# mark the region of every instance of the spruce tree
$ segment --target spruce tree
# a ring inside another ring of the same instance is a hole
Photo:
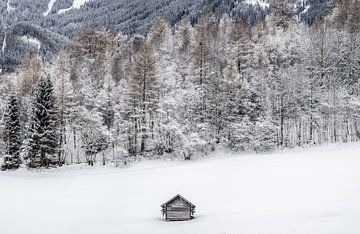
[[[16,95],[14,92],[10,94],[4,118],[4,136],[3,136],[6,147],[6,155],[4,158],[4,162],[1,168],[3,170],[12,169],[16,169],[20,166],[21,162],[20,156],[21,138],[20,116],[19,107]]]
[[[28,166],[33,168],[38,167],[48,167],[51,165],[55,165],[60,163],[57,159],[56,155],[58,146],[58,128],[57,113],[53,91],[53,85],[49,77],[42,77],[38,82],[32,106],[32,114],[30,118],[30,123],[28,131],[28,150],[26,158],[29,160]]]

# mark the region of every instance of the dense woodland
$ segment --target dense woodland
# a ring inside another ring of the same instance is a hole
[[[106,29],[99,30],[93,26],[85,27],[70,47],[61,51],[48,62],[31,53],[24,57],[22,63],[15,73],[2,75],[0,82],[0,144],[4,170],[16,168],[22,165],[33,168],[79,163],[121,165],[144,158],[182,158],[187,160],[220,149],[235,152],[263,152],[278,148],[306,147],[328,143],[358,141],[360,136],[360,13],[360,0],[337,1],[332,14],[326,17],[319,15],[311,26],[299,20],[293,7],[282,0],[273,2],[270,14],[266,18],[252,26],[240,17],[235,19],[227,14],[215,18],[213,11],[204,11],[193,25],[187,16],[173,27],[165,18],[158,18],[146,36],[115,34]]]
[[[70,41],[77,38],[79,33],[88,25],[92,25],[100,30],[104,27],[113,33],[121,32],[126,35],[133,35],[137,34],[146,35],[154,22],[160,17],[164,17],[174,30],[181,19],[187,17],[193,25],[204,10],[211,9],[214,18],[219,19],[224,14],[228,14],[232,20],[242,18],[248,25],[253,26],[259,21],[264,20],[269,11],[272,0],[145,0],[87,0],[81,9],[71,9],[74,0],[55,0],[49,9],[50,0],[1,0],[0,5],[0,69],[7,72],[13,72],[18,65],[22,63],[22,58],[28,53],[38,53],[47,61],[62,48],[66,48]],[[308,24],[312,25],[316,16],[325,16],[331,13],[333,7],[332,0],[288,0],[289,4],[293,5],[297,19]],[[34,39],[30,44],[28,39]]]

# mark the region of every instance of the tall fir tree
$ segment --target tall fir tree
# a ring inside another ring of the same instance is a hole
[[[6,156],[4,157],[4,161],[1,169],[4,170],[12,169],[16,169],[20,166],[21,162],[20,156],[21,138],[20,116],[19,107],[18,101],[15,93],[14,92],[10,94],[4,118],[4,132],[3,136],[6,147]]]
[[[35,95],[32,106],[32,110],[28,132],[27,147],[28,151],[25,157],[29,161],[28,166],[33,168],[44,167],[48,167],[51,165],[56,165],[61,164],[58,159],[57,155],[58,147],[58,128],[57,109],[55,105],[55,101],[53,85],[49,77],[42,77],[37,84]]]
[[[143,153],[149,150],[150,146],[150,142],[154,128],[154,121],[158,107],[158,87],[154,53],[153,48],[144,41],[138,54],[134,59],[132,70],[128,83],[129,86],[128,95],[129,116],[131,120],[132,132],[129,136],[130,140],[129,151],[131,155],[136,155],[138,152]],[[138,150],[138,145],[140,146]]]

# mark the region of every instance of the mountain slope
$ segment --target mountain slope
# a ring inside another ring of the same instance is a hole
[[[53,14],[44,20],[44,25],[52,28],[62,33],[69,35],[74,35],[73,31],[78,25],[81,29],[85,24],[94,24],[100,27],[105,26],[116,31],[121,31],[126,34],[142,33],[146,33],[153,21],[160,16],[165,16],[173,26],[184,16],[189,16],[192,21],[196,21],[197,15],[206,9],[211,9],[219,15],[226,12],[230,13],[240,4],[244,9],[251,5],[233,0],[206,0],[202,1],[182,0],[153,0],[145,2],[141,0],[130,1],[122,0],[118,1],[106,0],[93,0],[87,2],[79,11],[73,10],[69,11],[66,15],[60,14]],[[267,10],[257,6],[251,6],[252,12],[244,12],[241,14],[257,14],[261,17]],[[50,21],[55,23],[54,27],[49,24]],[[234,12],[234,16],[239,13]],[[62,25],[58,28],[56,25]]]
[[[0,46],[1,50],[0,52],[1,56],[0,61],[1,69],[5,71],[12,71],[16,66],[20,64],[25,54],[37,53],[41,55],[44,59],[48,59],[60,49],[60,48],[65,47],[71,43],[67,38],[56,33],[52,32],[48,30],[35,25],[24,22],[20,22],[7,28],[0,28]]]
[[[214,15],[218,17],[226,13],[235,18],[243,18],[251,25],[258,21],[263,20],[269,12],[270,0],[203,0],[199,1],[187,0],[135,0],[131,1],[125,0],[34,0],[9,0],[0,2],[0,12],[3,16],[0,20],[0,46],[5,45],[4,38],[13,38],[13,36],[8,34],[16,24],[25,22],[29,27],[32,26],[38,28],[38,31],[50,31],[56,33],[55,38],[64,38],[64,44],[56,40],[57,48],[50,46],[43,47],[43,54],[49,52],[50,56],[54,50],[62,46],[66,46],[68,38],[74,38],[86,26],[91,24],[97,26],[98,28],[105,27],[113,31],[131,35],[139,33],[146,34],[154,21],[161,16],[167,18],[173,27],[184,17],[189,17],[193,24],[196,22],[198,16],[204,11],[210,9],[214,12]],[[311,24],[316,15],[327,15],[330,11],[330,0],[294,0],[290,2],[298,12],[300,18]],[[12,70],[15,64],[19,64],[22,53],[32,53],[33,51],[20,43],[18,48],[2,49],[2,60],[0,65],[3,70]],[[11,46],[16,46],[13,42]],[[51,51],[46,51],[49,47]],[[49,38],[50,41],[54,39]]]
[[[268,12],[268,7],[272,5],[270,0],[203,0],[199,1],[187,0],[133,0],[135,1],[121,0],[115,1],[109,0],[9,0],[8,2],[0,4],[0,11],[3,15],[3,20],[7,25],[22,21],[26,21],[68,35],[74,35],[86,25],[93,24],[100,27],[105,26],[117,31],[121,31],[126,34],[142,33],[146,33],[153,20],[161,16],[166,17],[174,26],[182,17],[189,16],[194,23],[201,12],[207,9],[211,9],[217,16],[227,13],[234,17],[241,17],[247,19],[251,25],[258,20],[262,20]],[[329,13],[330,9],[330,0],[291,0],[290,2],[294,7],[300,16],[310,24],[316,15],[325,15]]]

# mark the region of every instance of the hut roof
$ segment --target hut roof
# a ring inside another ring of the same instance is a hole
[[[178,194],[172,198],[163,204],[162,203],[161,207],[165,207],[167,203],[168,204],[172,202],[172,201],[178,198],[179,198],[183,200],[187,203],[192,207],[195,208],[196,206],[186,199],[179,194]]]

